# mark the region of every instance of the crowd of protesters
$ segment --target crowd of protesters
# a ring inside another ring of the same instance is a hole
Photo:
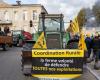
[[[85,35],[85,41],[87,49],[86,53],[85,51],[86,62],[89,63],[93,61],[94,61],[94,69],[100,69],[100,35],[97,31],[94,35],[90,35],[89,33]],[[70,37],[72,38],[68,41],[67,46],[66,48],[71,49],[77,49],[78,47],[79,40],[79,36],[78,35],[74,35],[74,37]]]
[[[95,34],[95,35],[90,36],[90,34],[87,34],[85,40],[87,48],[87,62],[95,61],[94,68],[96,69],[100,69],[100,35],[97,31]],[[93,53],[92,57],[91,58],[91,53]]]

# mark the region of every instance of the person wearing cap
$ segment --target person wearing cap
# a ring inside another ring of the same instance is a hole
[[[87,59],[89,59],[91,54],[92,46],[92,40],[90,35],[89,32],[86,36],[85,41],[87,49]]]
[[[93,51],[95,56],[95,60],[94,69],[100,69],[100,37],[98,33],[96,31],[95,36],[92,41],[92,43]]]

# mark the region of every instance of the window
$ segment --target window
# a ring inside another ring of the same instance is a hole
[[[8,21],[9,19],[9,14],[6,10],[4,13],[4,19]]]
[[[28,20],[27,17],[28,19],[27,12],[28,11],[24,11],[23,14],[23,20]]]
[[[14,17],[15,21],[18,20],[18,12],[16,11],[14,11]]]
[[[37,13],[34,9],[33,14],[33,20],[36,20],[37,18]]]

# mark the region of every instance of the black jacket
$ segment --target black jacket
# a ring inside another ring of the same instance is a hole
[[[79,39],[72,39],[68,41],[67,45],[67,49],[78,49],[78,47]]]
[[[91,49],[92,47],[92,39],[90,37],[86,37],[85,41],[87,48],[87,49]]]
[[[98,37],[94,37],[92,41],[92,48],[96,50],[100,49],[100,38]]]

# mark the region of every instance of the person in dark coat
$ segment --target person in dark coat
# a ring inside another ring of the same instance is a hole
[[[78,35],[74,35],[73,38],[68,41],[67,45],[67,49],[78,49],[79,37]]]
[[[99,65],[100,57],[100,36],[96,33],[95,37],[93,39],[92,44],[94,55],[96,56],[95,61],[94,68],[96,69],[100,69],[100,63]]]
[[[85,40],[86,45],[87,49],[87,58],[90,58],[92,47],[92,40],[89,33],[88,35],[87,33]]]

